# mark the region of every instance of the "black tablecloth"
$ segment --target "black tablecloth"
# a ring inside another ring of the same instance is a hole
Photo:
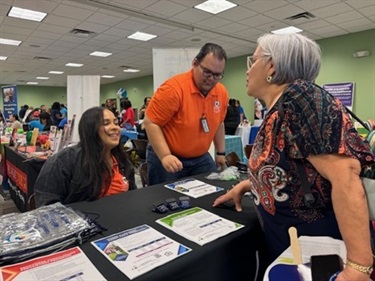
[[[70,205],[73,209],[86,213],[90,213],[90,217],[98,217],[96,222],[109,229],[101,235],[97,235],[90,240],[91,241],[143,224],[147,224],[171,238],[191,248],[191,252],[176,259],[135,279],[138,280],[179,280],[192,280],[196,281],[203,280],[216,281],[225,280],[254,280],[257,275],[258,265],[257,250],[264,251],[264,241],[252,201],[246,196],[243,200],[243,210],[240,214],[232,209],[213,208],[212,204],[215,198],[231,187],[234,182],[212,181],[205,179],[202,175],[195,178],[220,186],[225,187],[225,191],[205,196],[197,199],[191,198],[192,207],[198,206],[225,218],[245,225],[245,227],[207,244],[201,246],[176,234],[170,230],[156,223],[155,221],[171,213],[159,214],[152,212],[152,203],[172,197],[178,198],[181,194],[168,189],[161,185],[152,186],[120,194],[102,198],[96,201],[75,203]],[[96,249],[87,241],[81,247],[86,254],[107,280],[130,280],[114,266]],[[262,280],[262,269],[266,265],[261,265],[257,280]]]
[[[46,160],[38,158],[27,158],[24,153],[18,152],[14,147],[10,147],[7,145],[5,145],[5,160],[3,165],[6,165],[6,172],[3,176],[5,181],[9,181],[9,189],[12,200],[14,201],[18,209],[22,212],[28,211],[28,202],[29,198],[34,192],[34,185],[40,171]]]

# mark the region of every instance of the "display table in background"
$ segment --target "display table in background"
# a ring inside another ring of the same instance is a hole
[[[239,125],[236,130],[235,135],[237,135],[241,137],[242,145],[245,146],[247,144],[249,144],[249,139],[250,135],[251,127],[250,125],[245,126]]]
[[[37,177],[46,159],[36,158],[27,158],[23,153],[16,151],[14,147],[10,147],[7,145],[5,145],[5,158],[3,163],[6,167],[5,169],[4,180],[8,179],[7,180],[11,197],[18,209],[22,212],[28,211],[28,202],[29,198],[34,192],[34,185]]]
[[[138,139],[138,133],[136,131],[128,130],[122,128],[121,131],[121,136],[120,143],[125,143],[129,140],[127,139]]]
[[[9,189],[7,181],[6,173],[6,169],[4,153],[4,145],[8,145],[9,143],[9,137],[5,136],[1,136],[0,142],[1,140],[0,147],[0,166],[1,166],[0,170],[2,177],[3,175],[2,184],[2,190],[4,191],[8,191]]]
[[[228,154],[232,151],[234,151],[242,161],[243,157],[243,145],[241,139],[241,137],[237,135],[225,135],[225,148],[226,154]]]

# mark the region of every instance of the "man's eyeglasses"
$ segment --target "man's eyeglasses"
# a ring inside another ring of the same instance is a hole
[[[222,73],[214,73],[208,69],[204,67],[199,64],[199,66],[202,70],[202,73],[205,78],[210,78],[212,76],[215,80],[219,80],[223,78],[224,76],[224,74]]]
[[[257,59],[261,58],[268,57],[269,60],[272,57],[269,55],[260,55],[258,56],[248,56],[247,59],[247,69],[250,69]]]

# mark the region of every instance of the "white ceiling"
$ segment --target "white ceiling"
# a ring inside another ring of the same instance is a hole
[[[250,54],[254,51],[257,37],[272,30],[292,25],[304,30],[304,34],[315,40],[342,35],[375,28],[375,0],[243,0],[233,0],[238,6],[222,13],[214,15],[192,8],[205,0],[21,0],[0,0],[0,37],[23,41],[19,47],[0,45],[0,56],[8,56],[7,61],[0,61],[0,84],[15,84],[22,85],[29,81],[38,81],[40,86],[66,86],[66,75],[115,75],[113,79],[101,79],[101,84],[109,83],[152,74],[152,48],[200,48],[205,42],[212,42],[222,45],[227,52],[229,58]],[[8,17],[7,14],[11,6],[15,6],[49,13],[41,23]],[[147,42],[139,41],[125,38],[136,31],[140,31],[154,34],[159,37]],[[70,34],[71,29],[81,29],[96,33],[87,38]],[[308,11],[316,17],[291,20],[286,18]],[[113,52],[112,56],[105,58],[89,56],[92,51]],[[84,63],[82,68],[69,68],[64,65],[69,62]],[[124,66],[139,69],[139,73],[123,73]],[[63,75],[48,74],[50,70],[64,71]],[[47,80],[36,80],[37,76],[51,77]],[[39,60],[34,57],[44,57],[50,60]]]

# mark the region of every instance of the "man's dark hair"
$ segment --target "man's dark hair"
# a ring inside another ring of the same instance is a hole
[[[212,43],[206,43],[201,49],[195,58],[199,62],[201,62],[205,56],[211,53],[213,53],[214,56],[221,60],[223,59],[226,61],[227,61],[227,57],[226,53],[222,47],[216,44]]]

